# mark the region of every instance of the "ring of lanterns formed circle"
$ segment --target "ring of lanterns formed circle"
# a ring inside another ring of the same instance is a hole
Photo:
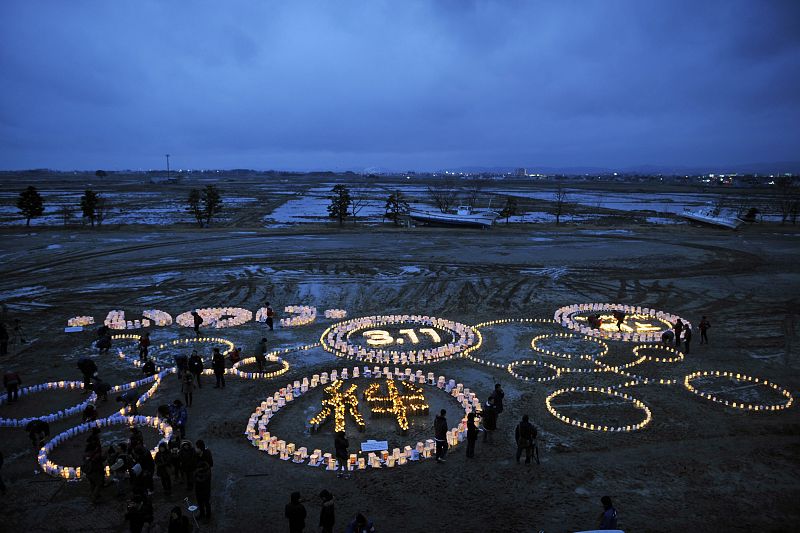
[[[465,356],[480,346],[480,334],[474,329],[464,324],[441,318],[418,315],[381,315],[357,318],[337,323],[324,331],[319,341],[325,350],[341,357],[374,363],[395,364],[429,364],[449,359],[459,355]],[[441,337],[431,328],[437,328],[451,334],[454,340],[436,347],[417,350],[391,350],[380,348],[367,348],[350,343],[350,335],[367,328],[377,328],[390,325],[406,325],[423,325],[420,331],[427,330],[441,342]]]
[[[89,431],[94,428],[102,428],[116,425],[141,426],[154,428],[163,436],[159,442],[169,442],[173,429],[167,422],[156,417],[144,416],[126,416],[114,415],[109,417],[81,424],[75,427],[68,429],[57,435],[49,441],[39,450],[37,460],[42,470],[49,475],[66,479],[80,479],[84,474],[79,467],[62,466],[50,460],[49,455],[61,443],[72,437]],[[110,476],[110,468],[105,466],[105,477]],[[150,453],[154,457],[158,450],[158,444]]]
[[[777,411],[789,408],[793,403],[793,397],[789,391],[779,386],[764,379],[748,376],[740,373],[724,371],[697,371],[684,376],[684,384],[685,388],[694,394],[716,403],[719,403],[729,407],[751,411]],[[785,402],[778,404],[755,404],[725,400],[717,397],[712,394],[703,392],[694,387],[691,383],[693,380],[706,377],[714,378],[719,377],[723,377],[762,385],[772,389],[785,398]]]
[[[279,363],[281,368],[272,372],[248,372],[239,370],[240,366],[248,364],[256,363],[256,357],[251,357],[245,358],[233,364],[232,368],[228,369],[227,372],[244,379],[271,379],[287,373],[290,367],[289,363],[280,357],[279,354],[283,355],[293,352],[307,350],[319,346],[318,344],[313,344],[305,346],[275,350],[266,354],[266,361],[270,363]]]
[[[196,310],[203,320],[201,327],[211,327],[217,329],[239,326],[245,324],[253,319],[253,313],[249,310],[238,307],[216,307],[214,308],[202,308]],[[194,318],[191,312],[185,312],[180,314],[176,317],[175,322],[184,327],[194,328]]]
[[[446,436],[449,446],[455,446],[466,438],[466,417],[472,411],[481,412],[481,402],[474,393],[451,380],[447,383],[443,375],[434,382],[434,374],[430,371],[426,377],[419,369],[415,374],[408,367],[402,373],[398,367],[392,372],[388,367],[371,369],[365,366],[334,370],[298,380],[288,384],[261,403],[250,417],[244,434],[254,447],[271,455],[278,455],[281,459],[312,466],[324,466],[331,471],[336,469],[336,454],[317,449],[310,453],[306,447],[298,447],[293,443],[282,440],[267,431],[269,421],[283,407],[316,387],[330,383],[330,387],[340,387],[349,379],[366,378],[402,380],[407,383],[434,386],[448,393],[457,400],[464,410],[464,415],[457,426],[448,431]],[[435,443],[432,438],[423,442],[418,442],[415,447],[407,446],[402,450],[398,448],[378,454],[370,451],[365,458],[363,452],[350,454],[347,467],[351,469],[391,467],[405,465],[410,461],[432,458],[435,453]],[[334,420],[337,430],[342,421]],[[390,390],[389,399],[393,398]]]
[[[528,318],[507,318],[503,319],[498,319],[477,324],[472,327],[476,334],[478,339],[476,345],[472,348],[464,352],[464,357],[474,362],[491,367],[500,368],[507,367],[507,365],[480,358],[474,355],[474,352],[482,346],[483,342],[483,336],[480,330],[486,327],[513,323],[532,324],[557,325],[552,319]]]
[[[97,395],[92,391],[87,398],[74,406],[48,414],[34,417],[16,418],[6,418],[0,417],[0,427],[24,427],[30,422],[36,420],[43,420],[49,423],[80,413],[85,409],[88,404],[96,402]],[[57,390],[83,390],[83,381],[59,381],[57,382],[51,382],[25,387],[18,390],[18,396],[22,397],[41,392]],[[7,403],[8,395],[3,395],[0,399],[0,406]]]
[[[554,314],[554,320],[567,328],[588,336],[628,342],[657,342],[661,340],[661,335],[664,331],[672,329],[672,325],[679,319],[690,328],[690,323],[676,315],[645,307],[613,303],[585,303],[565,306],[556,310]],[[586,320],[581,321],[579,315],[586,313],[599,313],[602,312],[622,312],[629,318],[638,318],[660,322],[659,328],[649,327],[634,331],[624,331],[614,330],[614,324],[609,324],[610,330],[592,328],[588,326]]]
[[[601,358],[607,354],[609,349],[608,345],[601,340],[596,338],[568,333],[562,333],[558,333],[544,334],[533,337],[530,344],[532,349],[537,352],[548,356],[566,359],[590,359]],[[544,349],[538,345],[543,341],[552,339],[564,339],[588,341],[599,346],[599,352],[594,354],[580,354],[574,355],[570,353]]]
[[[641,401],[626,393],[620,392],[612,388],[592,387],[571,387],[557,390],[548,395],[545,400],[546,407],[551,415],[565,423],[589,430],[593,431],[614,432],[630,432],[640,430],[649,424],[652,420],[652,414],[648,406]],[[644,417],[642,421],[636,424],[630,424],[617,427],[599,424],[594,424],[568,417],[560,413],[552,404],[552,400],[557,397],[572,392],[585,392],[602,394],[623,399],[634,404],[632,405],[644,413]]]
[[[519,361],[514,361],[506,366],[507,370],[513,377],[524,381],[545,382],[554,380],[562,376],[563,370],[561,367],[545,362],[533,360],[521,360]],[[532,378],[528,376],[520,375],[515,369],[522,366],[535,366],[552,369],[555,373],[551,376],[541,377],[536,377]]]
[[[189,338],[177,339],[151,347],[151,349],[164,349],[170,347],[192,344],[203,344],[207,343],[224,345],[226,348],[221,354],[225,356],[235,349],[234,343],[227,339],[216,337],[198,337],[194,338]],[[122,349],[118,349],[117,351],[120,358],[125,360],[131,363],[138,368],[142,367],[144,363],[137,357],[133,357],[126,354]],[[126,340],[139,341],[142,336],[133,334],[118,334],[111,337],[115,340]],[[213,369],[203,369],[203,375],[213,375]],[[164,367],[156,367],[161,371]],[[227,374],[230,369],[226,369]]]

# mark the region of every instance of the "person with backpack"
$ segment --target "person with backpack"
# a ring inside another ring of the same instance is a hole
[[[202,359],[196,350],[193,350],[191,355],[188,361],[188,369],[190,374],[194,376],[198,388],[201,388],[201,377],[204,367]]]
[[[699,326],[701,337],[700,344],[708,344],[707,330],[711,327],[710,323],[706,316],[703,316],[699,324]]]
[[[446,409],[441,409],[440,414],[435,417],[434,424],[434,438],[436,446],[436,461],[440,463],[445,462],[445,457],[447,453],[448,445],[446,438],[448,430],[448,426],[446,418]]]
[[[212,367],[216,382],[215,388],[225,388],[225,381],[224,377],[225,371],[225,363],[224,358],[218,347],[213,348],[212,363]]]
[[[516,463],[519,464],[523,449],[525,453],[525,464],[530,464],[533,453],[535,441],[537,434],[536,428],[529,421],[529,416],[525,413],[515,429],[515,439],[517,448],[516,453]]]

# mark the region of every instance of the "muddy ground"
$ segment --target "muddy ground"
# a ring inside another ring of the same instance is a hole
[[[557,307],[578,302],[622,302],[672,311],[696,323],[707,314],[712,323],[710,346],[700,346],[698,334],[685,362],[673,365],[645,364],[639,371],[648,376],[678,378],[696,369],[732,370],[775,381],[796,395],[800,384],[798,353],[786,363],[781,325],[787,309],[796,310],[800,301],[800,237],[796,230],[765,225],[736,232],[686,226],[657,227],[632,224],[609,227],[553,226],[496,227],[490,231],[435,228],[351,227],[343,229],[313,226],[282,229],[192,228],[4,229],[0,286],[9,319],[20,318],[32,342],[0,363],[21,372],[24,384],[80,378],[74,362],[91,353],[92,333],[63,334],[67,318],[88,313],[100,321],[110,309],[124,309],[130,318],[151,307],[177,314],[199,306],[238,305],[255,311],[268,298],[277,309],[293,303],[347,309],[351,316],[396,312],[429,314],[472,324],[503,317],[550,317]],[[214,452],[212,522],[200,526],[207,531],[285,531],[283,507],[294,489],[307,500],[309,530],[316,530],[319,491],[325,487],[336,495],[337,530],[359,510],[374,520],[378,531],[571,531],[596,527],[601,495],[611,495],[620,513],[620,527],[627,531],[793,531],[800,522],[800,415],[797,406],[778,413],[748,413],[714,404],[688,393],[682,386],[636,386],[629,391],[651,408],[654,421],[642,431],[624,434],[600,434],[568,426],[547,413],[543,400],[550,391],[572,384],[615,384],[621,380],[613,375],[577,374],[540,384],[516,380],[504,370],[460,359],[433,365],[432,372],[456,379],[485,397],[497,381],[506,390],[506,406],[494,444],[478,443],[475,459],[466,460],[463,446],[452,449],[446,465],[429,461],[390,470],[357,472],[352,480],[340,480],[329,472],[284,462],[256,450],[242,435],[250,412],[268,395],[289,381],[344,364],[318,348],[286,355],[291,371],[275,381],[249,381],[230,376],[224,391],[205,387],[196,393],[188,424],[189,438],[203,438]],[[4,531],[126,531],[122,504],[109,489],[97,507],[89,505],[87,482],[70,483],[34,474],[34,453],[22,429],[0,429],[7,494],[0,505]],[[531,356],[530,337],[548,330],[546,325],[484,327],[485,346],[474,355],[505,363]],[[515,465],[513,427],[526,412],[540,429],[541,466]],[[315,325],[267,334],[273,347],[316,341],[330,321],[321,319]],[[19,405],[17,413],[26,415],[67,406],[76,395],[40,393]],[[116,384],[140,375],[132,366],[110,355],[96,358],[102,376]],[[263,332],[261,325],[251,324],[217,332],[249,350]],[[182,489],[166,499],[157,483],[154,503],[157,522],[165,525],[169,510],[186,496]],[[152,415],[157,405],[179,397],[178,383],[170,378],[141,411]],[[600,405],[585,409],[584,417],[635,419],[636,412],[611,404],[608,414]],[[156,342],[190,335],[191,331],[174,326],[153,331]],[[610,343],[609,361],[630,360],[630,344]],[[53,424],[53,434],[80,422],[75,417]],[[0,414],[9,417],[15,408],[3,406]],[[432,417],[415,423],[432,427]],[[750,398],[768,395],[743,391]]]

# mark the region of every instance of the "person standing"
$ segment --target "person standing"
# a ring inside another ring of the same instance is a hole
[[[322,501],[322,506],[320,511],[319,526],[322,533],[333,533],[333,529],[335,522],[335,516],[334,499],[332,494],[327,489],[323,489],[320,493],[319,496]]]
[[[21,347],[22,344],[27,344],[27,340],[22,329],[21,323],[19,319],[14,319],[14,323],[12,339],[12,344],[16,346],[18,343]]]
[[[90,483],[91,499],[93,503],[97,502],[100,496],[100,492],[103,486],[104,480],[104,460],[102,447],[98,439],[93,439],[88,442],[85,450],[84,463],[84,469]]]
[[[271,331],[275,330],[273,328],[274,312],[270,305],[270,302],[266,302],[266,324],[270,331]]]
[[[445,458],[448,447],[447,438],[448,426],[446,418],[446,409],[441,409],[440,414],[435,417],[434,424],[434,438],[436,445],[436,461],[441,463],[446,461]]]
[[[470,412],[467,417],[467,436],[466,434],[467,442],[466,455],[469,459],[474,457],[475,444],[477,440],[478,434],[478,429],[475,422],[475,412]]]
[[[187,407],[191,407],[193,400],[193,391],[195,387],[195,379],[190,372],[185,372],[182,377],[181,390],[184,396],[185,403]]]
[[[290,533],[303,533],[305,526],[306,510],[300,501],[301,496],[299,492],[293,492],[291,495],[290,502],[285,507],[285,516],[289,523],[289,529]]]
[[[205,461],[200,461],[195,474],[195,494],[197,499],[199,510],[199,517],[202,519],[210,519],[211,515],[211,507],[210,503],[211,493],[211,467]]]
[[[337,477],[341,478],[342,477],[349,479],[350,475],[347,469],[347,464],[349,460],[349,442],[344,431],[340,431],[336,433],[334,444],[335,446],[335,455],[341,469],[341,471],[337,473]]]
[[[212,361],[212,368],[215,376],[216,382],[215,388],[225,388],[225,381],[224,377],[225,373],[225,363],[223,355],[221,353],[219,348],[215,347],[213,350]]]
[[[175,399],[170,410],[170,417],[173,429],[179,432],[181,440],[185,437],[185,428],[188,416],[188,412],[180,400]]]
[[[149,332],[144,332],[140,338],[139,343],[139,357],[140,361],[146,361],[149,353],[149,348],[151,344]]]
[[[482,418],[484,430],[484,435],[483,442],[492,442],[492,434],[497,428],[497,412],[492,397],[490,397],[483,408]]]
[[[125,518],[130,522],[130,529],[131,533],[142,533],[145,523],[152,524],[153,520],[153,508],[152,504],[144,494],[133,494],[132,501],[128,504]]]
[[[255,351],[255,357],[257,365],[258,365],[259,373],[263,372],[264,367],[266,363],[267,341],[266,337],[262,337],[262,338],[256,346]]]
[[[186,484],[186,490],[194,490],[195,474],[198,464],[198,459],[197,454],[191,442],[189,441],[184,441],[181,445],[179,456],[181,473],[182,471]]]
[[[681,335],[684,325],[679,317],[674,324],[675,342],[675,346],[679,348],[681,341]]]
[[[523,449],[525,453],[525,464],[530,464],[533,453],[534,445],[537,434],[537,430],[529,421],[529,416],[525,413],[515,429],[515,439],[517,447],[516,456],[516,463],[519,464]]]
[[[200,327],[203,323],[203,319],[200,315],[197,310],[193,310],[191,314],[193,318],[194,331],[195,331],[197,337],[200,337],[201,333],[200,332]]]
[[[494,400],[494,405],[498,415],[503,412],[503,400],[505,395],[502,389],[500,383],[495,384],[495,388],[491,396]]]
[[[710,323],[706,316],[703,316],[699,324],[700,334],[701,332],[701,337],[700,344],[708,344],[707,330],[711,327]]]
[[[608,496],[604,496],[600,499],[604,509],[600,516],[599,529],[606,530],[614,530],[618,528],[617,511],[613,506],[611,498]]]
[[[188,361],[188,369],[191,374],[195,377],[198,388],[201,388],[201,376],[204,368],[202,358],[198,354],[197,350],[193,350],[191,355]]]
[[[156,473],[160,479],[165,495],[170,496],[172,489],[172,482],[169,470],[172,460],[171,452],[169,451],[165,442],[161,442],[158,447],[158,451],[156,454],[155,459]]]
[[[8,355],[8,351],[9,335],[8,331],[4,322],[0,322],[0,356]]]
[[[9,370],[4,373],[3,380],[3,384],[7,392],[7,403],[11,403],[18,400],[18,388],[21,383],[21,379],[18,373],[14,371]]]
[[[354,519],[348,526],[345,533],[374,533],[375,529],[373,523],[366,518],[362,513],[358,513]]]
[[[214,466],[213,458],[211,450],[207,448],[205,442],[201,439],[196,440],[196,448],[198,453],[199,461],[207,463],[210,468]]]
[[[692,339],[692,330],[688,323],[684,329],[684,338],[685,354],[689,355],[690,351],[690,343]]]

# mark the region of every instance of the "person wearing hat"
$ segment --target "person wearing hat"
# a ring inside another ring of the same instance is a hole
[[[333,529],[335,521],[334,499],[332,494],[326,489],[325,489],[320,492],[319,496],[322,501],[322,507],[320,511],[319,523],[322,533],[333,533]]]

